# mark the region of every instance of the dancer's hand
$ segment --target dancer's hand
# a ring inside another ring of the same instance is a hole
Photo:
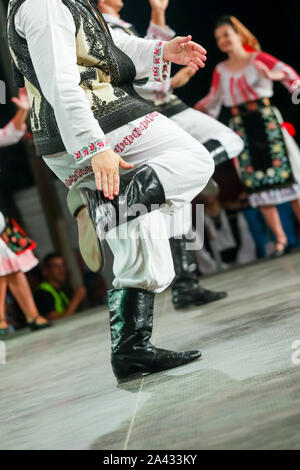
[[[171,79],[171,89],[176,89],[185,86],[195,74],[196,72],[192,67],[186,66],[179,70]]]
[[[280,71],[273,71],[268,68],[267,65],[262,62],[258,60],[257,59],[254,63],[255,67],[268,79],[274,81],[279,81],[283,80],[285,76],[284,72]]]
[[[103,190],[104,196],[112,200],[119,194],[119,186],[120,182],[119,175],[119,167],[120,167],[126,170],[132,169],[134,165],[126,163],[122,158],[111,149],[109,149],[96,155],[91,159],[93,171],[95,176],[96,186],[99,191]]]
[[[165,12],[169,4],[169,0],[149,0],[150,5],[153,11],[154,10],[159,10]]]
[[[27,112],[30,110],[30,101],[25,87],[19,89],[18,99],[17,97],[14,97],[10,100],[17,105],[20,110]]]
[[[199,67],[204,69],[205,65],[207,51],[200,45],[192,41],[192,36],[190,35],[186,37],[177,37],[165,43],[164,50],[164,61],[174,62],[179,65],[186,65],[190,66],[193,70],[198,71]]]
[[[201,102],[197,103],[194,105],[194,109],[205,114],[208,114],[207,110],[200,104],[199,103]]]

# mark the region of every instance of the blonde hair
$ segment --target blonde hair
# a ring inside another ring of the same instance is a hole
[[[257,51],[261,51],[261,47],[259,42],[257,38],[235,17],[230,15],[230,19],[233,26],[237,33],[240,35],[243,45],[248,47]]]

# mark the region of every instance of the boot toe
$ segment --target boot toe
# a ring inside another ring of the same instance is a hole
[[[190,362],[198,359],[202,357],[202,353],[198,350],[193,350],[195,351],[186,351],[184,354],[183,359],[184,363]]]
[[[206,290],[205,289],[203,293],[202,291],[195,302],[195,305],[201,305],[213,302],[226,298],[229,295],[225,292],[218,292]]]

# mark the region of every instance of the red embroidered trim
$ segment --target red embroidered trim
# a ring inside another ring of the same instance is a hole
[[[93,172],[93,170],[92,166],[88,166],[86,167],[81,169],[81,168],[76,169],[72,175],[65,179],[65,185],[68,187],[70,187],[80,179],[85,176]]]
[[[117,153],[121,153],[125,150],[126,146],[130,145],[138,138],[139,138],[154,120],[155,118],[159,116],[159,112],[155,111],[147,115],[144,120],[140,122],[138,126],[134,129],[132,133],[124,138],[120,143],[115,146],[114,151]],[[80,179],[85,176],[93,172],[92,166],[87,166],[84,168],[79,168],[75,170],[73,174],[67,177],[64,182],[67,187],[70,187]]]
[[[98,151],[102,150],[106,147],[109,147],[109,142],[105,139],[98,139],[84,147],[79,151],[74,153],[73,156],[76,162],[79,162],[86,159],[91,157],[97,153]]]
[[[156,111],[147,115],[144,120],[140,122],[138,126],[133,130],[132,134],[129,135],[124,138],[120,143],[115,146],[114,151],[116,153],[121,153],[125,150],[126,146],[128,146],[132,145],[135,140],[140,137],[143,133],[149,126],[159,114],[157,111]]]
[[[160,81],[158,82],[164,81],[168,78],[169,74],[169,63],[163,61],[163,42],[159,41],[156,45],[155,47],[153,61],[153,74],[155,81]]]

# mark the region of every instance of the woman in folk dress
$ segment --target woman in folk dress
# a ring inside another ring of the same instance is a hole
[[[16,230],[16,236],[8,237],[8,233],[7,221],[1,211],[0,214],[0,318],[0,337],[8,333],[8,326],[5,317],[5,304],[7,287],[8,287],[20,306],[25,316],[29,326],[33,330],[44,328],[51,325],[47,320],[40,316],[35,305],[28,281],[24,273],[30,270],[38,264],[38,260],[34,255],[32,251],[34,244],[28,243],[25,237],[21,237],[16,228],[11,230]],[[28,96],[25,89],[21,89],[18,98],[11,99],[19,108],[15,116],[4,128],[0,130],[0,148],[17,143],[23,136],[26,130],[26,126],[25,121],[30,108]],[[16,249],[11,249],[16,240],[21,242],[15,244]],[[23,240],[27,242],[24,246]]]
[[[231,122],[234,129],[244,140],[245,148],[238,158],[238,169],[239,175],[246,187],[249,195],[249,200],[252,207],[259,207],[276,238],[276,242],[274,256],[280,256],[285,253],[288,241],[282,226],[278,211],[276,206],[281,203],[290,201],[300,226],[300,176],[299,172],[300,160],[300,151],[296,143],[289,133],[278,110],[272,106],[270,99],[273,95],[273,81],[280,81],[292,94],[300,85],[299,76],[294,69],[270,55],[261,51],[258,41],[235,17],[223,17],[218,20],[215,30],[215,35],[218,47],[223,52],[228,55],[228,59],[218,64],[213,75],[212,85],[208,95],[197,103],[195,108],[218,118],[222,105],[231,108],[232,118]]]

